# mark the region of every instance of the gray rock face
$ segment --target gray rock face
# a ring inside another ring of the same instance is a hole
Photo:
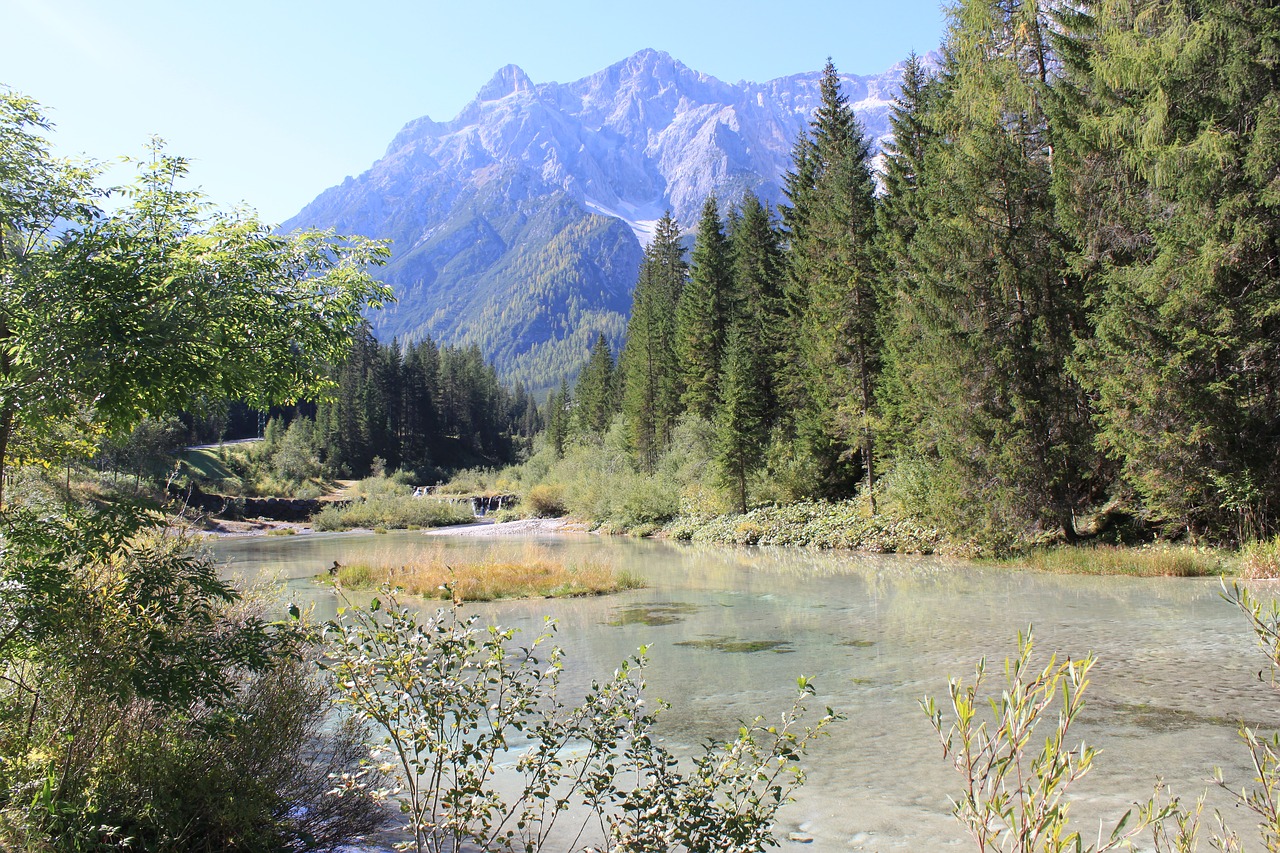
[[[324,192],[282,227],[317,226],[393,240],[393,258],[383,277],[396,288],[401,304],[372,318],[380,338],[431,336],[452,343],[476,343],[504,374],[536,388],[548,388],[583,361],[598,331],[619,342],[642,249],[656,220],[669,208],[686,229],[694,224],[708,194],[732,203],[748,188],[770,204],[781,200],[780,178],[789,166],[792,145],[819,102],[818,71],[760,83],[727,83],[692,70],[661,51],[645,50],[574,83],[534,83],[514,64],[501,68],[453,120],[442,124],[424,116],[405,125],[370,170]],[[896,66],[874,77],[842,76],[845,91],[875,146],[889,134],[888,113],[902,70]]]

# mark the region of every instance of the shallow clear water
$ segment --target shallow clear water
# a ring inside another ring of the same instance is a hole
[[[1037,649],[1079,658],[1092,651],[1099,657],[1077,735],[1103,750],[1092,773],[1074,788],[1073,816],[1089,838],[1101,817],[1113,822],[1133,802],[1148,796],[1157,777],[1190,800],[1204,790],[1215,766],[1238,787],[1250,779],[1248,756],[1236,737],[1240,721],[1280,729],[1280,698],[1258,678],[1264,663],[1239,612],[1221,599],[1218,580],[1057,576],[975,565],[933,557],[838,554],[783,549],[701,547],[583,535],[518,540],[578,558],[604,558],[645,578],[648,588],[606,597],[474,605],[489,619],[537,632],[545,615],[555,616],[574,684],[608,673],[642,644],[650,645],[649,694],[672,703],[660,729],[670,745],[682,749],[734,733],[737,721],[780,711],[789,704],[798,674],[814,677],[819,694],[814,705],[830,705],[849,717],[816,745],[807,762],[808,782],[783,814],[781,833],[799,830],[813,837],[812,845],[783,841],[784,849],[883,851],[969,849],[971,842],[949,813],[948,792],[958,792],[960,777],[951,769],[918,702],[926,693],[944,701],[948,676],[971,677],[977,659],[987,656],[993,686],[1019,632],[1034,622]],[[324,535],[223,540],[213,547],[235,575],[284,583],[287,597],[327,618],[336,608],[335,592],[310,580],[337,560],[346,562],[362,551],[398,549],[425,541],[420,532],[382,535]],[[1253,822],[1218,791],[1209,799],[1247,839]],[[431,544],[460,551],[493,548],[494,540],[432,537]]]

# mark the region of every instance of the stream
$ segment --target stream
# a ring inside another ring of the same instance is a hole
[[[1092,773],[1072,787],[1072,822],[1091,842],[1102,821],[1108,829],[1131,804],[1148,797],[1158,777],[1188,802],[1205,791],[1216,766],[1236,789],[1249,782],[1253,771],[1237,733],[1241,720],[1271,730],[1280,728],[1280,697],[1258,677],[1265,664],[1242,615],[1222,599],[1219,580],[1049,575],[933,557],[814,552],[799,549],[708,547],[577,533],[502,541],[433,536],[432,545],[459,554],[496,547],[542,549],[569,559],[606,560],[643,578],[648,587],[611,596],[466,605],[493,622],[520,628],[531,639],[547,614],[556,618],[570,690],[607,675],[642,645],[649,645],[648,694],[671,703],[658,728],[668,747],[688,755],[708,739],[730,737],[741,720],[778,714],[792,702],[797,675],[812,677],[818,693],[811,707],[831,706],[848,717],[816,744],[806,760],[807,782],[779,817],[782,850],[972,850],[972,841],[950,813],[949,794],[960,795],[962,779],[946,759],[919,701],[926,693],[945,706],[949,675],[971,679],[976,661],[987,656],[989,686],[1001,685],[1003,658],[1014,653],[1018,634],[1033,623],[1038,657],[1098,655],[1075,736],[1101,749]],[[367,553],[390,553],[425,540],[418,531],[384,534],[324,534],[220,540],[211,546],[231,575],[253,582],[283,584],[286,598],[329,619],[338,605],[337,592],[312,580],[331,565]],[[1206,802],[1206,830],[1217,807],[1250,846],[1254,821],[1223,792],[1214,789]]]

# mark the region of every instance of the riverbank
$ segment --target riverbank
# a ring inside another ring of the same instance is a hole
[[[590,527],[584,522],[568,518],[535,518],[501,522],[479,521],[469,524],[435,528],[423,531],[425,536],[468,537],[478,537],[482,538],[512,536],[547,535],[566,533],[584,533],[590,531]]]
[[[501,522],[482,519],[462,524],[420,530],[423,536],[464,537],[486,538],[592,532],[585,522],[567,518],[529,519]],[[264,520],[243,521],[212,519],[198,534],[213,539],[308,535],[322,532],[327,535],[342,534],[365,534],[377,532],[374,528],[352,528],[340,531],[319,531],[310,524]]]
[[[838,502],[803,501],[791,504],[762,507],[745,513],[713,516],[680,516],[661,528],[661,535],[678,540],[709,544],[778,545],[830,549],[854,550],[873,553],[929,554],[961,551],[939,529],[883,515],[872,515],[867,512],[864,502],[850,500]]]

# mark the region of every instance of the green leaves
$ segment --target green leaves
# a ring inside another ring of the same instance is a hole
[[[1151,824],[1166,820],[1176,814],[1176,803],[1161,806],[1154,797],[1140,806],[1137,822],[1130,826],[1131,812],[1125,812],[1104,843],[1086,846],[1079,833],[1069,828],[1067,789],[1090,771],[1097,750],[1084,744],[1068,745],[1070,730],[1081,711],[1095,657],[1059,662],[1054,655],[1038,670],[1032,663],[1034,639],[1030,628],[1018,638],[1017,655],[1004,662],[1004,685],[984,696],[987,667],[985,658],[977,664],[974,680],[968,684],[955,677],[948,682],[949,727],[944,725],[944,713],[930,696],[920,702],[941,740],[944,757],[949,758],[963,779],[964,793],[953,801],[953,814],[970,831],[980,851],[1015,851],[1019,853],[1060,853],[1128,848],[1131,840]],[[1041,721],[1053,721],[1057,720],[1038,751],[1034,739]]]
[[[138,182],[123,194],[129,203],[106,215],[92,207],[94,171],[49,157],[42,131],[48,129],[34,102],[8,93],[0,95],[0,258],[0,468],[22,441],[23,457],[36,460],[59,452],[52,439],[61,424],[77,419],[110,432],[127,429],[146,415],[167,415],[204,399],[236,398],[260,407],[323,395],[328,388],[327,365],[339,361],[363,323],[363,312],[389,301],[391,292],[368,272],[386,260],[385,244],[316,231],[280,236],[249,212],[211,213],[199,192],[179,187],[188,170],[186,160],[166,154],[158,141],[139,166]]]
[[[572,849],[754,852],[774,844],[770,830],[774,814],[803,778],[797,763],[811,742],[840,717],[830,710],[814,726],[800,726],[804,700],[814,692],[810,682],[802,677],[796,703],[774,724],[759,718],[741,727],[734,741],[708,744],[687,770],[651,733],[664,703],[649,706],[643,699],[646,649],[624,662],[609,679],[591,682],[582,701],[570,705],[559,697],[563,653],[548,645],[556,626],[552,621],[528,648],[515,646],[516,633],[444,610],[424,618],[392,599],[380,609],[349,608],[326,627],[329,667],[341,689],[341,701],[384,733],[372,759],[398,766],[405,795],[401,802],[417,851],[454,850],[461,845],[493,851],[550,849],[551,838],[578,838]],[[498,781],[500,763],[507,762],[519,743],[514,786]]]

